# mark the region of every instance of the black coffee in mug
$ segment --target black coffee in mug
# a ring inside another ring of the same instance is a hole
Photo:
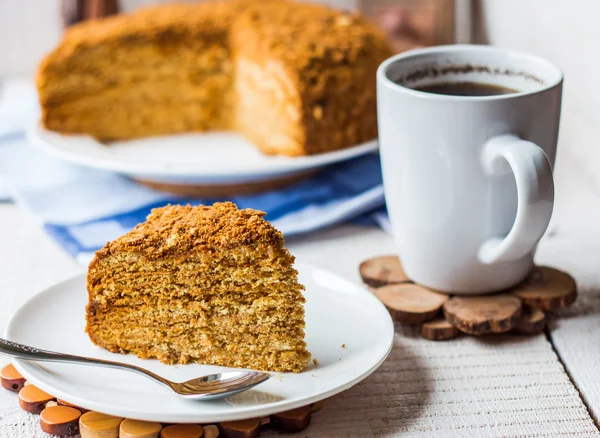
[[[510,94],[519,92],[517,90],[497,85],[475,82],[446,82],[415,87],[414,89],[419,91],[436,94],[459,96],[488,96]]]

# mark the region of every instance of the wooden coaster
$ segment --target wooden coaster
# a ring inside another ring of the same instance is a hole
[[[13,392],[19,392],[25,385],[25,378],[16,370],[11,363],[3,368],[0,372],[0,382],[3,388]]]
[[[40,415],[40,424],[43,431],[51,435],[60,436],[72,436],[79,433],[79,425],[78,421],[81,415],[81,412],[74,408],[65,406],[52,406],[44,409]]]
[[[542,310],[550,310],[567,307],[575,301],[577,295],[576,288],[576,284],[573,278],[568,274],[553,268],[543,267],[535,267],[525,280],[519,285],[511,289],[510,293],[521,299],[525,305]]]
[[[523,282],[503,294],[483,296],[455,296],[451,298],[447,296],[415,284],[406,275],[397,256],[381,256],[364,261],[360,264],[359,271],[363,281],[388,309],[394,318],[399,321],[412,324],[422,324],[421,335],[429,340],[443,340],[455,338],[459,331],[474,335],[481,335],[489,333],[502,333],[514,329],[523,334],[536,334],[542,332],[546,325],[546,316],[544,311],[567,307],[575,301],[577,295],[575,280],[569,275],[551,267],[535,267]],[[445,319],[432,320],[443,306]]]
[[[119,431],[120,425],[124,418],[122,418],[91,411],[83,414],[79,420],[79,425],[81,438],[117,438],[119,435]]]
[[[395,319],[401,322],[412,324],[419,324],[434,318],[448,299],[448,296],[411,283],[406,283],[402,284],[392,284],[375,289],[373,292],[379,299],[390,311]]]
[[[311,407],[309,405],[272,415],[271,416],[272,423],[276,429],[288,432],[299,432],[307,428],[311,421]]]
[[[546,323],[546,317],[544,312],[538,309],[524,308],[522,314],[519,318],[517,326],[517,330],[519,333],[532,335],[541,333],[545,329]]]
[[[53,396],[41,390],[33,385],[27,385],[22,388],[19,393],[19,403],[21,408],[26,411],[35,414],[41,413],[45,408],[47,402],[55,399]]]
[[[315,174],[316,172],[312,170],[304,173],[261,181],[226,184],[184,184],[163,182],[137,178],[133,179],[140,184],[159,191],[171,193],[183,196],[206,198],[223,197],[239,195],[246,195],[276,190],[306,180]]]
[[[455,327],[449,322],[442,318],[439,318],[434,320],[423,323],[421,330],[421,335],[425,338],[431,340],[447,340],[452,339],[458,336],[459,330]]]
[[[391,284],[410,282],[410,280],[406,275],[398,257],[391,255],[373,258],[362,262],[359,267],[359,271],[363,282],[369,286],[376,288]]]
[[[192,424],[176,424],[164,428],[161,432],[160,438],[204,438],[204,431],[202,427],[198,425]]]
[[[44,432],[59,436],[70,436],[80,433],[81,438],[241,438],[255,438],[259,436],[262,428],[266,428],[272,425],[277,429],[283,432],[297,432],[306,429],[311,420],[311,414],[322,408],[324,400],[306,406],[266,417],[204,425],[186,424],[173,424],[164,426],[159,423],[125,419],[92,411],[83,414],[77,409],[71,406],[59,405],[52,396],[29,384],[20,393],[20,404],[27,403],[24,409],[34,413],[41,407],[40,425]],[[45,401],[46,406],[40,405]]]
[[[507,294],[497,294],[497,295],[465,297],[454,296],[445,303],[443,307],[446,320],[463,332],[475,335],[480,335],[490,333],[500,333],[508,331],[516,326],[521,313],[522,305],[521,300],[514,296]]]
[[[159,435],[162,429],[162,424],[155,422],[149,422],[129,419],[125,419],[120,423],[119,438],[159,438]]]
[[[259,418],[252,419],[242,420],[227,422],[223,422],[218,425],[220,433],[219,437],[232,438],[255,438],[259,436],[261,423]]]

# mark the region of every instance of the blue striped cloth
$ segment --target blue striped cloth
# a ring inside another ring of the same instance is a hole
[[[85,263],[97,249],[145,220],[151,209],[170,203],[209,204],[226,199],[202,199],[178,197],[145,188],[118,174],[78,166],[60,161],[37,150],[25,140],[23,128],[36,120],[38,113],[22,101],[36,96],[27,85],[20,93],[12,92],[0,97],[0,186],[39,223],[56,242],[70,254]],[[267,218],[287,236],[309,232],[351,220],[371,220],[374,214],[382,211],[384,204],[379,158],[377,154],[369,154],[352,160],[325,168],[310,180],[282,189],[255,195],[229,198],[241,208],[254,208],[267,212]],[[14,119],[14,112],[6,109],[20,107],[23,112],[21,119],[8,122],[1,115],[11,114]],[[7,102],[6,95],[10,96],[14,103]],[[13,99],[19,99],[18,106]]]

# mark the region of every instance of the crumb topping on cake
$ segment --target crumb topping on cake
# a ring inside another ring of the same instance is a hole
[[[96,256],[100,257],[114,253],[140,253],[150,260],[170,255],[182,254],[205,247],[214,247],[225,249],[259,242],[273,246],[278,249],[283,247],[284,241],[282,234],[263,218],[266,213],[258,210],[250,209],[239,210],[232,202],[222,202],[211,206],[171,205],[153,209],[145,222],[136,226],[132,231],[107,244]]]
[[[389,52],[389,47],[382,32],[363,18],[356,12],[344,12],[318,4],[278,2],[271,4],[267,9],[257,2],[251,6],[240,20],[239,28],[245,26],[247,22],[259,36],[261,43],[273,57],[300,68],[313,68],[315,61],[337,64],[350,64],[369,51]]]

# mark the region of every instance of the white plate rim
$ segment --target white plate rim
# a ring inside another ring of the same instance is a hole
[[[29,142],[41,151],[67,162],[88,167],[116,172],[127,175],[163,178],[172,177],[180,177],[229,178],[233,179],[246,178],[255,178],[296,174],[355,158],[378,150],[378,140],[376,139],[343,149],[314,155],[294,157],[276,156],[274,161],[265,166],[248,169],[247,165],[235,167],[229,165],[225,168],[204,167],[200,169],[180,168],[176,166],[152,165],[148,163],[137,163],[121,162],[107,158],[93,157],[83,154],[78,154],[68,150],[60,142],[67,142],[72,143],[84,141],[92,141],[101,144],[89,136],[81,135],[66,135],[45,129],[41,124],[36,122],[29,127],[26,132],[26,137]],[[61,141],[52,141],[53,136]]]
[[[102,402],[99,403],[84,397],[70,393],[39,379],[37,375],[31,372],[32,368],[39,368],[36,363],[26,360],[13,358],[11,361],[17,370],[29,381],[33,384],[56,397],[68,400],[72,403],[93,410],[127,418],[168,423],[207,423],[239,420],[256,417],[260,417],[301,407],[331,397],[356,385],[376,371],[389,355],[393,347],[395,329],[393,322],[388,312],[379,300],[363,287],[356,285],[367,296],[380,306],[387,318],[388,346],[386,352],[375,362],[356,377],[327,391],[312,396],[295,398],[265,404],[258,407],[252,406],[241,408],[232,413],[223,413],[219,416],[209,418],[200,416],[193,418],[188,416],[174,417],[165,417],[147,416],[144,411],[133,408],[110,412]],[[80,273],[42,289],[21,304],[12,314],[4,331],[4,338],[11,340],[11,331],[17,323],[19,315],[28,306],[33,304],[40,295],[50,293],[51,290],[61,288],[71,282],[80,281],[81,277],[85,277],[86,273]],[[296,262],[296,269],[310,269],[324,271],[322,269],[306,263]],[[339,278],[344,278],[330,271],[325,271]]]

